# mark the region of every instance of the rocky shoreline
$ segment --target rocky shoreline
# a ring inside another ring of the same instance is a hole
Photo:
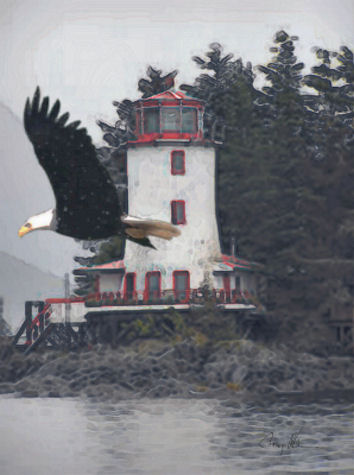
[[[90,349],[62,352],[45,350],[26,356],[10,346],[10,340],[2,339],[0,343],[0,394],[11,393],[15,396],[30,397],[87,397],[99,400],[110,400],[115,401],[132,398],[185,397],[206,397],[250,399],[284,393],[303,393],[354,390],[354,374],[353,370],[354,356],[335,356],[321,357],[306,353],[298,353],[283,346],[265,346],[259,343],[244,339],[214,342],[200,342],[188,338],[179,342],[168,342],[157,340],[141,340],[115,349],[107,345],[96,345]]]

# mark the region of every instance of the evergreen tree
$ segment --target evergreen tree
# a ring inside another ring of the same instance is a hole
[[[161,70],[154,69],[151,65],[147,69],[147,73],[148,79],[141,78],[138,83],[138,89],[142,94],[142,98],[146,98],[163,92],[174,87],[174,79],[178,73],[177,69],[171,72],[164,76],[161,76],[162,72]]]
[[[303,112],[303,104],[300,91],[302,63],[297,63],[294,53],[293,40],[284,32],[278,32],[275,38],[276,46],[270,50],[278,54],[265,66],[260,66],[259,70],[265,74],[269,84],[263,88],[262,93],[255,96],[251,90],[241,96],[239,87],[228,97],[229,111],[225,116],[230,130],[236,130],[226,142],[226,147],[220,154],[220,177],[224,177],[224,181],[220,182],[220,196],[225,193],[225,180],[230,184],[230,195],[224,199],[228,223],[237,223],[240,247],[249,256],[255,255],[262,262],[266,262],[271,256],[300,244],[303,236],[302,224],[294,211],[305,183],[301,172],[304,168],[304,163],[300,163],[305,148],[303,134],[305,120]],[[234,182],[234,196],[232,197],[232,182]],[[238,102],[242,96],[243,103]]]
[[[210,50],[205,54],[206,58],[204,59],[198,56],[192,58],[202,70],[208,70],[208,73],[203,73],[197,77],[193,85],[182,84],[181,89],[186,91],[190,95],[205,101],[204,124],[204,136],[207,138],[225,140],[228,128],[227,115],[230,108],[227,101],[230,89],[238,85],[240,88],[240,94],[243,94],[243,89],[249,89],[253,94],[257,94],[253,86],[254,77],[251,63],[244,65],[241,58],[231,62],[233,54],[222,55],[223,47],[218,43],[213,43],[209,45]]]
[[[318,167],[317,180],[318,193],[324,198],[327,222],[331,224],[331,230],[327,244],[327,253],[334,258],[354,258],[353,240],[354,236],[351,223],[354,210],[353,190],[354,166],[352,158],[354,149],[353,122],[354,76],[353,53],[346,47],[341,47],[341,53],[331,52],[321,49],[317,49],[316,54],[321,64],[312,68],[313,74],[304,77],[304,83],[317,92],[308,103],[314,113],[313,128],[316,134],[317,144],[320,154],[321,162]]]
[[[318,93],[310,98],[309,105],[317,112],[321,112],[321,117],[332,119],[336,117],[338,121],[346,125],[351,125],[354,114],[354,71],[353,52],[348,48],[343,46],[340,53],[332,52],[319,48],[316,51],[316,56],[320,60],[321,64],[312,68],[313,73],[304,77],[304,84],[314,89]],[[334,66],[333,62],[337,62]]]
[[[301,92],[302,70],[303,64],[298,62],[295,55],[294,38],[282,31],[275,35],[275,45],[271,50],[275,55],[267,65],[258,67],[269,82],[253,101],[249,99],[238,105],[235,101],[237,96],[227,98],[230,106],[227,121],[229,127],[240,122],[244,124],[242,132],[231,135],[220,153],[219,203],[227,225],[237,237],[242,255],[264,264],[269,280],[267,308],[286,319],[286,315],[304,315],[304,310],[314,301],[310,286],[317,278],[307,260],[315,251],[319,254],[326,247],[317,240],[327,225],[320,211],[324,205],[324,198],[316,192],[315,183],[317,162],[313,163],[307,156],[312,137],[308,129],[310,117],[305,105],[305,98]]]

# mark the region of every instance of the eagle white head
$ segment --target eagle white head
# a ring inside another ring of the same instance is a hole
[[[18,237],[22,237],[32,231],[39,230],[51,230],[55,231],[56,227],[56,216],[55,209],[51,209],[36,215],[30,217],[18,231]]]

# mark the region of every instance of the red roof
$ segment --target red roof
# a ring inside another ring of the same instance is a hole
[[[194,97],[188,95],[180,91],[168,90],[158,94],[144,98],[139,99],[134,103],[146,103],[150,106],[153,105],[155,106],[159,104],[163,104],[167,105],[166,102],[170,105],[176,105],[181,103],[181,102],[186,104],[195,106],[202,109],[204,101]]]
[[[234,268],[250,270],[256,265],[255,263],[242,259],[239,258],[234,256],[222,254],[222,263],[226,265],[232,269]]]
[[[152,96],[139,100],[145,101],[154,100],[196,100],[196,98],[191,97],[180,91],[168,90]]]
[[[147,100],[154,99],[169,99],[173,100],[178,99],[186,99],[186,94],[180,91],[179,91],[168,90],[150,97],[146,98]]]
[[[118,260],[120,261],[114,261],[107,263],[99,265],[88,266],[86,267],[82,267],[75,270],[82,271],[101,271],[124,270],[125,268],[124,261],[122,260]]]

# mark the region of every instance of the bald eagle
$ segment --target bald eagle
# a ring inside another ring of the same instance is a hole
[[[122,213],[116,189],[107,171],[98,159],[96,150],[85,128],[79,128],[80,121],[72,122],[66,125],[69,115],[65,113],[59,117],[60,103],[58,99],[50,110],[48,96],[41,101],[39,88],[37,87],[32,102],[27,98],[24,113],[24,126],[28,137],[33,145],[35,153],[51,184],[56,200],[56,208],[40,213],[28,219],[18,232],[20,237],[34,230],[49,230],[81,240],[97,240],[104,239],[117,235],[124,237],[141,245],[154,248],[148,236],[154,236],[169,240],[181,233],[172,223],[129,216]]]

